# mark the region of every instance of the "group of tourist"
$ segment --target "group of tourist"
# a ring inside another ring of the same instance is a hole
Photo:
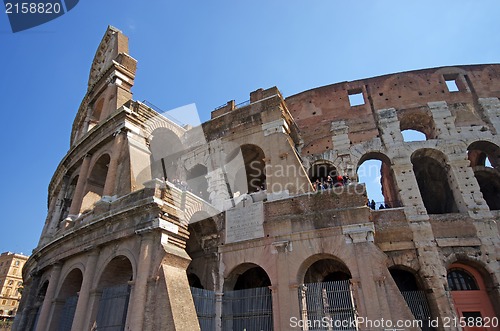
[[[376,207],[376,202],[372,199],[370,202],[368,199],[367,205],[370,209],[374,210],[378,209]],[[380,203],[378,210],[380,210],[392,208],[390,204],[388,203]]]
[[[351,182],[350,178],[346,175],[342,176],[341,175],[333,176],[333,177],[329,175],[325,178],[317,178],[315,182],[313,182],[313,187],[315,191],[318,191],[330,189],[336,187],[341,187],[345,185],[349,185]]]

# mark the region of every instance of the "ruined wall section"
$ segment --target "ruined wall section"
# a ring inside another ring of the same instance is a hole
[[[428,102],[446,101],[454,118],[454,125],[458,127],[483,126],[496,133],[498,118],[498,105],[495,101],[500,97],[500,65],[494,64],[438,68],[407,72],[348,82],[339,83],[310,90],[288,97],[286,102],[290,111],[301,131],[304,142],[303,156],[313,155],[337,148],[331,142],[330,123],[344,121],[349,128],[349,139],[352,144],[364,142],[380,136],[377,123],[376,112],[382,109],[395,108],[398,114],[406,112],[428,113]],[[348,96],[362,93],[363,104],[351,106]],[[449,91],[445,81],[453,81],[459,91]],[[428,126],[414,121],[410,121],[402,126],[402,131],[413,125]]]

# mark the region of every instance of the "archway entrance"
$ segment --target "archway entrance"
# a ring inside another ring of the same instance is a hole
[[[432,318],[430,308],[425,293],[422,289],[413,273],[396,267],[389,269],[391,275],[415,319],[421,321],[422,325],[421,329],[424,331],[428,330],[432,330],[430,323]]]
[[[233,290],[225,290],[223,298],[223,311],[222,315],[223,331],[238,330],[256,330],[269,331],[273,330],[272,305],[272,297],[270,288],[271,282],[266,272],[261,267],[251,264],[245,264],[236,268],[231,274],[227,281],[227,286]]]
[[[497,319],[495,324],[492,323],[493,319],[497,316],[487,291],[484,279],[476,269],[461,263],[454,263],[448,269],[447,278],[448,284],[458,317],[470,322],[462,329],[465,331],[476,331],[483,330],[496,331],[500,330]],[[477,325],[482,321],[484,326]],[[484,322],[489,321],[487,325]]]
[[[128,258],[124,256],[117,256],[109,262],[100,278],[99,284],[100,296],[95,324],[97,331],[117,330],[116,331],[124,330],[126,321],[130,292],[130,287],[129,282],[133,280],[133,275],[132,266]]]
[[[304,283],[299,286],[298,291],[301,319],[309,322],[312,326],[311,330],[356,330],[357,328],[353,327],[356,316],[351,284],[350,281],[351,275],[347,267],[341,262],[334,259],[323,259],[317,261],[310,266],[307,270],[304,277]],[[323,321],[334,321],[331,323],[323,323]]]
[[[411,161],[422,199],[428,214],[435,214],[454,213],[458,211],[450,185],[448,181],[448,173],[446,169],[446,163],[444,154],[439,151],[431,149],[422,149],[414,152],[411,157]]]

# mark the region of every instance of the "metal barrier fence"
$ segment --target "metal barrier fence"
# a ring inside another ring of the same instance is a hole
[[[223,306],[222,315],[222,331],[273,331],[272,302],[271,290],[265,286],[261,288],[256,288],[232,291],[226,291],[223,296],[222,302]]]
[[[130,287],[128,284],[124,284],[103,289],[99,304],[96,322],[96,327],[95,331],[124,331],[130,292]]]
[[[422,331],[434,330],[430,326],[430,322],[432,318],[426,297],[424,291],[401,291],[401,295],[402,294],[407,304],[410,309],[416,320],[422,321]]]
[[[312,331],[329,330],[327,331],[342,330],[358,330],[355,322],[356,318],[356,312],[353,298],[351,285],[349,280],[339,281],[303,284],[299,286],[298,291],[300,310],[300,317],[309,327],[303,328],[303,330]]]
[[[61,315],[58,331],[69,331],[71,330],[74,317],[76,309],[77,302],[78,300],[78,296],[73,296],[66,299]]]
[[[215,331],[216,323],[215,324],[216,312],[216,301],[215,292],[199,288],[191,287],[191,291],[201,331]]]

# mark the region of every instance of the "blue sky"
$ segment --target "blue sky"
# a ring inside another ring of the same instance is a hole
[[[401,71],[456,64],[495,63],[500,60],[500,1],[492,1],[338,1],[334,0],[316,1],[151,1],[109,0],[103,1],[81,0],[74,9],[57,19],[24,32],[12,33],[5,12],[0,12],[0,57],[1,63],[0,90],[3,125],[0,133],[3,149],[0,171],[3,175],[0,197],[2,232],[0,251],[13,251],[28,254],[36,247],[47,213],[47,186],[59,162],[68,150],[71,126],[78,107],[85,93],[91,61],[108,24],[115,26],[129,36],[130,54],[139,61],[134,94],[136,100],[148,100],[165,110],[195,103],[203,121],[208,119],[211,110],[229,100],[245,101],[253,90],[275,86],[286,96],[319,86]]]

